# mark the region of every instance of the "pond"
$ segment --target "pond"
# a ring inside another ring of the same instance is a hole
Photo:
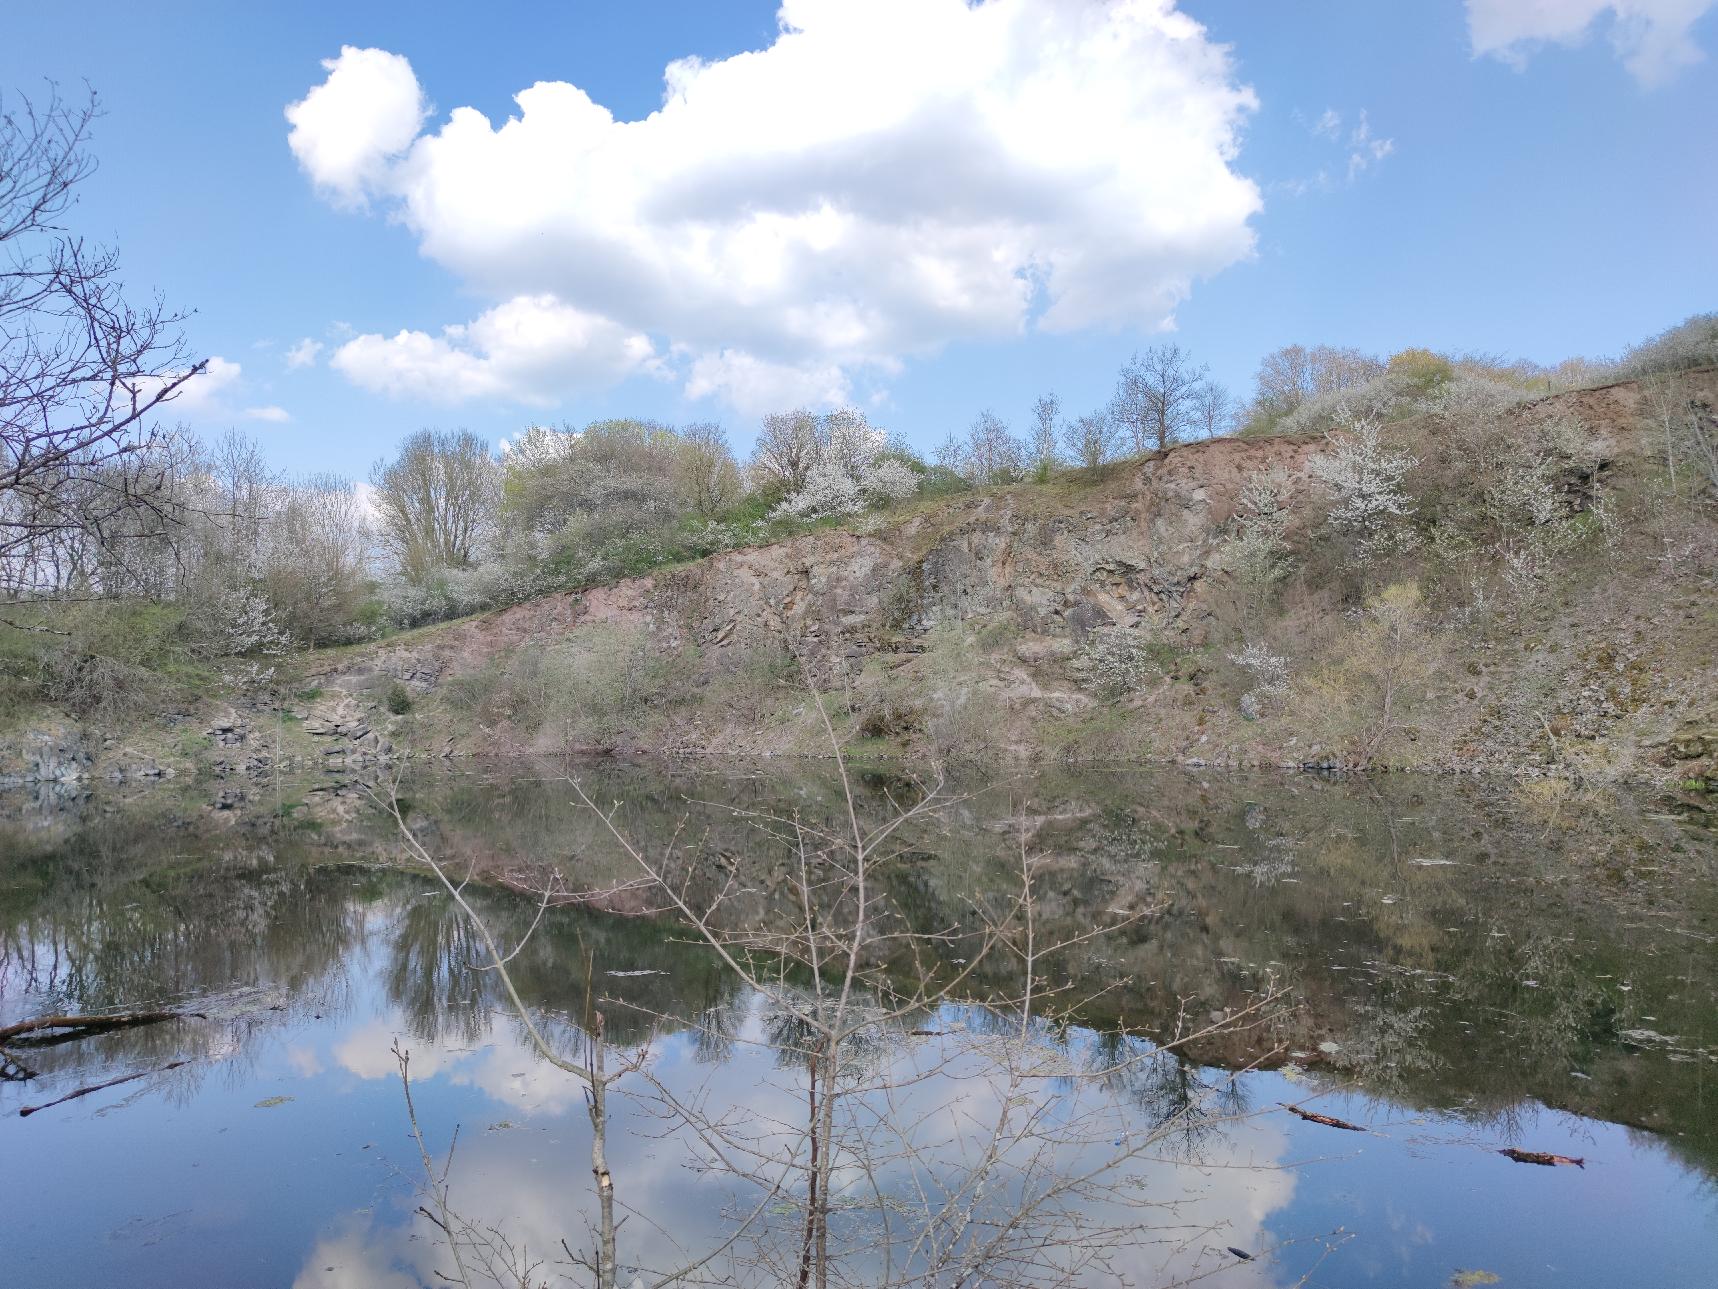
[[[604,761],[416,770],[393,790],[330,780],[211,792],[206,785],[0,801],[0,1027],[44,1015],[170,1009],[179,1018],[87,1035],[26,1034],[1,1043],[34,1077],[0,1081],[1,1236],[8,1286],[381,1286],[592,1283],[601,1237],[586,1078],[601,1053],[619,1284],[781,1284],[800,1276],[814,1178],[824,1186],[818,1259],[834,1284],[1463,1285],[1709,1285],[1718,1271],[1718,870],[1710,834],[1643,801],[1540,784],[1056,771],[928,788],[895,769],[854,770],[850,799],[833,765],[697,767]],[[380,799],[390,800],[469,909],[408,849]],[[875,841],[856,892],[852,826]],[[843,1016],[833,1057],[819,1025]],[[495,971],[478,923],[507,961]],[[1574,1162],[1525,1163],[1506,1149]]]

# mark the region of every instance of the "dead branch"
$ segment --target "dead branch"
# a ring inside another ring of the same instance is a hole
[[[176,1060],[158,1068],[134,1073],[80,1088],[53,1101],[34,1106],[24,1106],[18,1111],[19,1117],[27,1117],[39,1112],[100,1091],[173,1070],[189,1064],[190,1060]]]
[[[1550,1167],[1559,1166],[1573,1166],[1584,1170],[1584,1159],[1546,1152],[1529,1151],[1511,1147],[1499,1150],[1498,1153],[1516,1162]]]
[[[1331,1116],[1305,1110],[1295,1105],[1279,1103],[1282,1107],[1302,1120],[1344,1130],[1360,1132],[1369,1131],[1365,1127]]]

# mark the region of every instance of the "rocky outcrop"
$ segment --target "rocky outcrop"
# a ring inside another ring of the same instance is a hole
[[[821,531],[767,546],[718,554],[683,569],[533,601],[374,652],[363,665],[320,676],[353,687],[379,673],[420,688],[528,641],[542,643],[596,624],[647,632],[663,649],[690,645],[715,658],[759,641],[788,639],[814,657],[862,659],[878,652],[910,652],[939,625],[1007,620],[1020,630],[1022,654],[1053,657],[1097,626],[1143,627],[1191,646],[1205,643],[1213,594],[1223,593],[1216,557],[1231,525],[1241,484],[1256,471],[1279,468],[1290,483],[1291,505],[1311,490],[1304,463],[1318,448],[1316,440],[1279,438],[1256,441],[1223,440],[1184,446],[1094,482],[1006,489],[945,499],[873,531]]]

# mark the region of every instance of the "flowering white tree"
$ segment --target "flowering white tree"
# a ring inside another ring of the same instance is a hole
[[[1263,713],[1267,705],[1281,702],[1290,692],[1290,669],[1287,659],[1275,653],[1262,643],[1255,641],[1246,644],[1239,652],[1228,655],[1230,661],[1246,672],[1254,685],[1240,699],[1240,710],[1247,719],[1256,721]]]
[[[1351,418],[1348,428],[1332,430],[1326,434],[1328,450],[1311,458],[1309,469],[1331,492],[1335,500],[1329,515],[1332,525],[1351,542],[1350,559],[1362,564],[1396,544],[1401,521],[1412,514],[1412,506],[1401,487],[1406,473],[1419,463],[1417,458],[1382,445],[1380,422],[1370,417]]]
[[[1113,701],[1125,698],[1142,687],[1147,680],[1159,670],[1151,654],[1152,639],[1140,630],[1106,625],[1092,630],[1076,663],[1076,669],[1086,684],[1105,698]]]
[[[870,507],[905,498],[918,490],[919,478],[900,458],[888,454],[889,440],[886,432],[869,424],[861,412],[849,409],[832,413],[822,419],[811,463],[802,486],[790,493],[777,508],[775,514],[807,519],[861,512]]]

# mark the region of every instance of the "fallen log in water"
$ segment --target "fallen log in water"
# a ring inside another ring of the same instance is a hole
[[[1284,1108],[1303,1120],[1338,1129],[1360,1132],[1369,1131],[1365,1127],[1337,1118],[1305,1110],[1295,1105],[1279,1103]]]
[[[1584,1159],[1546,1152],[1529,1151],[1511,1147],[1499,1150],[1498,1153],[1516,1162],[1547,1166],[1574,1166],[1584,1170]]]
[[[46,1031],[68,1031],[62,1034],[47,1035],[47,1041],[56,1041],[122,1028],[153,1024],[184,1017],[206,1018],[200,1013],[190,1013],[167,1010],[152,1010],[126,1013],[45,1016],[0,1027],[0,1043],[23,1036],[42,1034]]]
[[[27,1117],[36,1113],[97,1092],[181,1067],[191,1063],[187,1060],[177,1060],[160,1067],[123,1076],[100,1083],[80,1088],[53,1101],[34,1106],[24,1106],[18,1111],[19,1117]]]

